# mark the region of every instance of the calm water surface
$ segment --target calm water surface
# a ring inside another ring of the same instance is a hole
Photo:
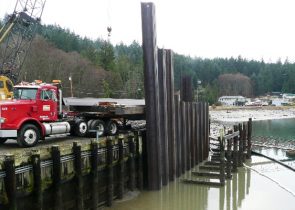
[[[261,209],[274,210],[282,209],[287,210],[294,210],[295,196],[295,172],[288,169],[263,157],[252,156],[252,160],[246,162],[253,170],[246,168],[239,168],[239,172],[233,175],[233,179],[226,182],[226,187],[216,188],[182,183],[181,178],[171,183],[160,191],[150,192],[143,192],[134,198],[127,201],[117,201],[113,207],[107,209],[130,210],[142,209],[151,210],[149,209],[160,210],[188,210],[192,209],[199,210],[255,210]],[[253,121],[253,136],[264,136],[284,141],[289,140],[295,140],[295,119],[285,119],[281,120]],[[280,149],[265,149],[257,146],[256,151],[277,159],[286,159],[286,152]],[[295,160],[290,160],[285,163],[295,168]],[[190,173],[188,173],[183,177],[190,177]],[[277,182],[272,181],[264,176],[269,177]]]
[[[262,209],[273,210],[283,209],[286,210],[294,210],[295,196],[280,187],[272,181],[260,175],[256,172],[249,169],[240,168],[238,173],[233,175],[233,179],[227,182],[225,187],[215,188],[190,184],[185,184],[179,179],[165,187],[161,191],[149,192],[142,192],[134,199],[125,202],[117,201],[112,208],[105,208],[107,209],[130,210],[135,210],[139,209],[146,210],[191,210],[233,210],[237,209],[242,210],[258,210]],[[292,181],[295,177],[295,173],[277,164],[268,161],[267,159],[259,157],[253,157],[251,161],[246,164],[251,165],[254,169],[278,181],[283,186],[287,186],[291,191],[295,192],[295,183]],[[190,176],[188,172],[185,176]]]
[[[289,140],[291,139],[295,141],[295,119],[281,119],[277,120],[273,120],[257,121],[253,121],[253,125],[252,127],[253,131],[253,136],[269,136],[274,138],[278,138],[282,139]]]

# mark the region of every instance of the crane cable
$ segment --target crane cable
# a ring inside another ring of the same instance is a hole
[[[295,197],[295,193],[293,192],[289,189],[285,187],[277,181],[270,177],[264,174],[253,168],[249,166],[244,163],[243,164],[244,167],[253,171],[264,177],[265,177],[275,183],[281,188],[289,193],[294,197]]]

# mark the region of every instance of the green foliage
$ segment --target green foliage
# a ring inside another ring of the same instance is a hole
[[[110,75],[104,83],[104,93],[108,96],[111,94],[115,96],[124,97],[143,98],[143,57],[142,48],[140,44],[134,41],[132,44],[128,45],[121,43],[115,46],[104,40],[98,39],[94,41],[85,37],[83,38],[75,34],[69,30],[56,25],[48,25],[39,27],[39,33],[58,48],[66,52],[77,52],[92,63],[96,69],[102,68],[109,71]],[[237,58],[225,58],[206,59],[195,57],[195,58],[174,53],[174,69],[175,89],[178,90],[180,86],[181,76],[188,75],[192,77],[194,87],[196,90],[198,80],[202,81],[202,91],[200,94],[201,99],[214,104],[220,94],[218,85],[216,81],[220,75],[240,73],[250,78],[254,96],[268,93],[274,91],[281,91],[295,93],[295,64],[288,61],[283,62],[279,61],[275,63],[265,63],[263,60],[259,61],[245,59],[240,56]],[[112,86],[112,91],[109,90]]]
[[[114,59],[115,61],[114,50],[112,44],[107,41],[104,41],[104,43],[100,48],[99,52],[98,53],[98,58],[100,66],[104,69],[108,71],[109,70],[114,70],[114,64],[115,66]]]
[[[106,98],[110,98],[112,95],[112,91],[109,83],[105,80],[103,80],[103,85],[104,97]]]

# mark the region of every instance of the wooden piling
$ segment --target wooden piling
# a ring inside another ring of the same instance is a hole
[[[243,163],[245,162],[246,158],[246,152],[245,154],[246,150],[246,148],[247,138],[246,140],[247,136],[247,132],[248,134],[247,130],[248,126],[247,128],[247,122],[244,122],[243,125],[243,137],[242,141],[243,139],[242,143],[243,147],[243,152],[242,159]]]
[[[123,198],[124,190],[124,184],[125,186],[124,179],[124,174],[125,170],[124,163],[124,138],[123,136],[119,136],[118,142],[119,152],[118,163],[119,161],[118,183],[119,181],[118,188],[118,199],[122,199]]]
[[[99,196],[98,189],[98,144],[97,140],[92,140],[91,143],[91,173],[92,177],[91,194],[92,198],[91,199],[91,205],[92,209],[96,210],[98,207]]]
[[[36,205],[36,209],[42,209],[43,197],[41,181],[42,181],[41,172],[41,166],[40,151],[38,150],[32,150],[31,161],[31,162],[33,169],[33,192],[35,200]]]
[[[106,147],[107,151],[106,156],[107,180],[107,194],[106,205],[108,206],[112,206],[113,202],[114,189],[113,176],[113,142],[112,137],[107,137],[106,142]]]
[[[243,165],[243,157],[242,159],[243,153],[243,135],[242,124],[240,124],[238,125],[239,129],[239,135],[240,133],[238,141],[239,145],[238,144],[239,149],[238,154],[238,167],[242,167]]]
[[[82,167],[81,150],[81,146],[78,141],[74,141],[73,143],[73,147],[74,161],[74,165],[76,179],[78,177],[81,177],[82,173]]]
[[[63,205],[62,207],[63,202],[62,197],[62,190],[60,185],[56,185],[54,189],[53,198],[54,196],[53,201],[53,208],[51,209],[58,210],[64,210]],[[77,195],[77,193],[74,194]]]
[[[224,160],[225,156],[224,145],[224,139],[223,139],[219,137],[218,140],[219,138],[220,144],[220,183],[223,184],[225,183],[225,164]]]
[[[142,138],[141,131],[136,131],[135,134],[136,153],[136,163],[137,181],[137,185],[136,185],[139,190],[143,190],[143,161],[141,145],[142,145]]]
[[[98,209],[99,200],[99,196],[98,181],[98,174],[96,173],[97,174],[92,173],[91,186],[91,209],[96,210]]]
[[[82,165],[81,150],[81,146],[78,141],[74,141],[73,144],[73,148],[72,146],[74,157],[74,165],[76,184],[76,195],[77,195],[76,199],[77,203],[76,208],[78,210],[83,210],[84,208],[83,198],[84,196],[83,189],[82,170]]]
[[[232,172],[236,173],[237,172],[238,158],[238,136],[235,136],[233,139],[233,167]],[[238,131],[238,126],[236,125],[234,125],[234,132]]]
[[[5,189],[7,196],[9,204],[11,207],[15,207],[16,203],[16,183],[15,164],[15,160],[14,155],[10,154],[7,154],[6,156],[5,154],[4,165],[6,175],[4,179]]]
[[[227,161],[226,162],[226,173],[227,173],[226,177],[227,179],[231,179],[232,175],[231,174],[231,170],[232,154],[232,140],[234,139],[227,139],[227,148],[226,157]],[[232,130],[229,130],[228,134],[232,134]]]
[[[53,186],[56,188],[58,188],[61,183],[61,164],[60,153],[59,146],[57,145],[53,145],[51,148],[51,152],[53,164]]]
[[[252,140],[251,142],[252,138],[252,118],[249,118],[248,125],[247,145],[247,159],[250,159],[251,158],[251,154]]]
[[[91,143],[91,172],[93,175],[97,175],[98,169],[98,142],[96,140],[92,140]]]
[[[41,182],[42,178],[41,177],[41,168],[40,151],[38,150],[33,150],[32,152],[31,159],[31,163],[33,167],[33,182],[34,184],[33,189],[35,196],[38,196],[41,192],[42,194],[42,189]]]
[[[238,187],[238,174],[236,173],[232,175],[234,176],[233,177],[232,182],[233,182],[232,189],[233,193],[232,191],[232,202],[233,210],[237,210],[238,201],[237,200],[238,190],[237,185]]]
[[[128,164],[129,162],[129,189],[132,191],[136,190],[135,189],[135,154],[136,150],[134,141],[134,137],[133,135],[129,135],[128,137],[129,155]]]

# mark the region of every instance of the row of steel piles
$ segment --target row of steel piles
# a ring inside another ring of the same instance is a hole
[[[209,148],[208,133],[209,128],[208,107],[208,103],[196,103],[189,99],[185,102],[180,100],[180,96],[174,93],[173,55],[172,50],[158,49],[156,41],[155,7],[153,3],[141,3],[142,15],[143,54],[144,60],[144,79],[145,93],[146,115],[146,136],[144,144],[146,156],[145,162],[146,166],[146,179],[148,189],[153,190],[161,189],[162,186],[173,180],[207,157]],[[192,96],[192,89],[190,91]]]

